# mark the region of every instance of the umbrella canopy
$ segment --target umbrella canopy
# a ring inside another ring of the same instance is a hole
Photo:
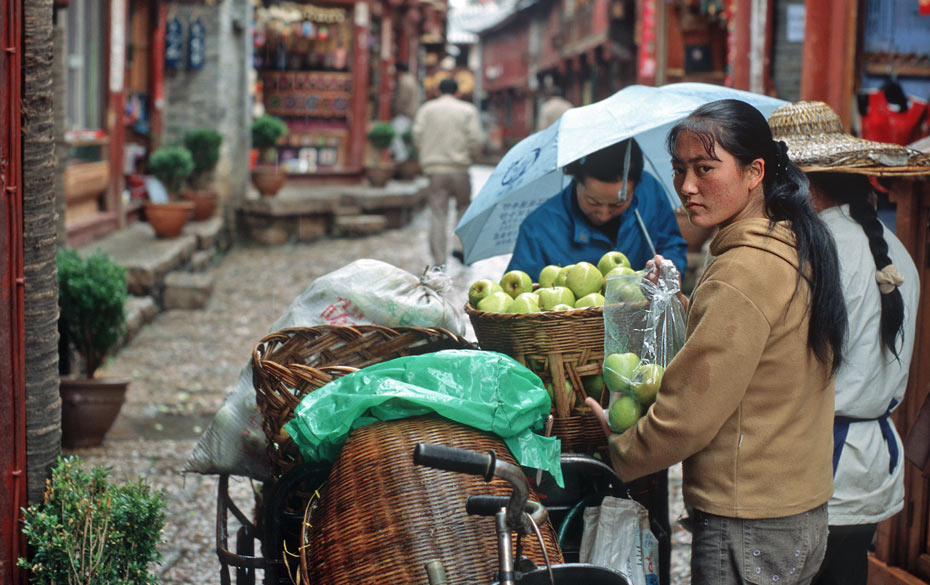
[[[466,265],[490,257],[512,252],[520,224],[528,214],[567,185],[570,179],[560,171],[568,163],[628,138],[634,138],[643,152],[645,170],[655,176],[663,186],[674,208],[680,205],[673,186],[670,157],[665,147],[665,138],[671,128],[700,105],[720,99],[738,99],[748,102],[768,117],[774,110],[789,102],[762,95],[715,85],[698,83],[681,83],[657,87],[632,85],[599,102],[567,110],[556,123],[522,140],[505,154],[469,207],[455,231],[462,241]]]

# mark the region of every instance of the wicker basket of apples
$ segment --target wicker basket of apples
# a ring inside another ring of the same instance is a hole
[[[561,439],[563,452],[589,453],[606,448],[606,442],[603,431],[585,403],[587,397],[593,397],[606,407],[608,398],[601,369],[604,358],[604,289],[607,279],[615,275],[634,273],[624,255],[615,251],[604,254],[597,266],[587,261],[564,267],[545,266],[535,283],[527,273],[517,270],[509,271],[498,281],[482,278],[471,285],[465,310],[471,320],[480,348],[510,355],[535,372],[544,382],[552,400],[553,434]],[[629,301],[612,308],[612,315],[629,310],[631,324],[639,321],[648,304],[638,287],[630,290]]]

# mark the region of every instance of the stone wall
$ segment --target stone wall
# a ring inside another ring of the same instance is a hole
[[[179,143],[185,131],[201,127],[212,127],[224,136],[221,158],[215,173],[214,186],[220,193],[224,215],[230,219],[237,203],[246,197],[249,178],[248,164],[250,111],[249,74],[251,63],[252,6],[250,0],[226,0],[213,4],[190,4],[174,2],[168,4],[168,21],[176,16],[182,24],[186,42],[190,24],[199,18],[205,29],[205,63],[202,69],[194,71],[186,69],[186,45],[185,60],[180,69],[165,72],[164,144]]]

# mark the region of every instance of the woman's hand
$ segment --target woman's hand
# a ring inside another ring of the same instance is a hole
[[[601,425],[606,437],[610,437],[612,433],[609,427],[606,414],[604,410],[600,405],[598,401],[593,398],[589,397],[585,399],[585,403],[591,410]]]
[[[664,256],[656,254],[651,260],[647,261],[644,270],[644,277],[657,286],[660,273],[660,268],[665,260]],[[676,296],[686,312],[689,306],[689,300],[681,291],[681,274],[675,271],[678,276],[679,280],[678,284],[679,290],[676,294]]]

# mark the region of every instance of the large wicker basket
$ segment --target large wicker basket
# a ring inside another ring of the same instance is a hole
[[[487,483],[479,477],[413,465],[412,455],[416,442],[438,443],[481,452],[493,449],[501,459],[515,463],[506,446],[498,437],[439,417],[429,416],[372,424],[354,430],[343,447],[316,506],[311,510],[304,527],[301,548],[302,583],[321,585],[354,585],[358,583],[378,583],[386,585],[428,585],[425,563],[436,559],[442,563],[449,583],[490,583],[498,563],[494,519],[465,514],[465,501],[468,495],[510,495],[510,485],[500,479]],[[541,529],[551,563],[562,562],[562,557],[552,525],[547,522]],[[536,537],[523,537],[524,554],[541,566],[544,561],[541,548]]]
[[[584,404],[587,395],[584,389],[583,378],[601,373],[605,342],[604,312],[602,307],[591,307],[566,311],[554,311],[520,314],[488,313],[466,304],[465,311],[469,314],[480,348],[507,354],[533,370],[547,385],[551,385],[554,400],[552,433],[561,440],[563,452],[591,453],[606,448],[606,440],[602,429],[592,413]],[[648,306],[648,301],[610,305],[614,319],[623,319],[624,313],[628,314],[630,323],[638,322]],[[601,404],[605,407],[609,398],[605,389],[600,396]],[[566,381],[571,385],[570,393]]]
[[[262,414],[262,425],[268,440],[268,452],[274,476],[278,478],[302,461],[299,451],[283,427],[294,415],[294,410],[304,396],[336,378],[356,369],[395,358],[432,352],[447,349],[476,349],[473,343],[442,328],[388,327],[373,325],[354,326],[328,326],[288,328],[266,336],[254,347],[252,360],[253,378],[257,404]]]

